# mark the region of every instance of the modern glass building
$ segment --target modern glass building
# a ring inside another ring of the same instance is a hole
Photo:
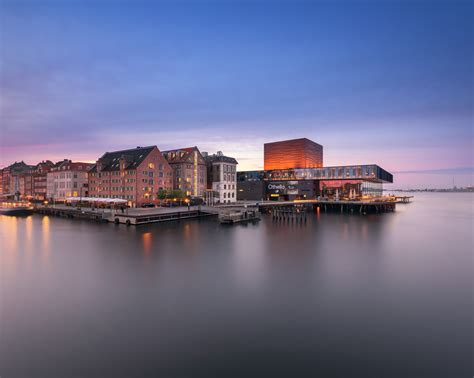
[[[352,165],[344,166],[276,169],[256,171],[237,172],[237,200],[279,200],[312,199],[319,197],[330,198],[344,198],[353,199],[365,196],[380,196],[383,192],[383,183],[393,183],[393,175],[374,163],[369,165]],[[278,159],[272,150],[272,159]],[[285,161],[284,156],[280,160]]]

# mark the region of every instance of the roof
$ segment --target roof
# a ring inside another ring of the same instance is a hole
[[[198,148],[195,145],[194,147],[190,147],[177,149],[173,150],[162,151],[163,155],[170,164],[177,163],[194,163],[194,158],[192,155],[194,151],[198,151],[198,156],[199,164],[206,164]]]
[[[299,142],[308,143],[320,146],[322,147],[322,145],[313,141],[309,139],[304,137],[305,138],[298,138],[286,140],[277,141],[264,143],[264,147],[267,145],[281,144],[285,144]]]
[[[64,161],[56,163],[52,169],[52,171],[74,170],[83,171],[87,171],[92,167],[95,165],[93,163],[79,162],[73,162],[70,160],[65,159]]]
[[[232,164],[238,164],[237,160],[234,158],[222,155],[223,154],[215,154],[211,155],[208,155],[203,158],[209,163],[222,162]]]
[[[28,165],[22,161],[20,162],[16,162],[7,167],[3,168],[6,169],[8,169],[12,174],[16,173],[20,173],[28,171],[35,168],[35,166],[33,165]]]
[[[97,172],[97,164],[102,164],[102,168],[101,171],[120,171],[120,160],[123,159],[125,160],[125,169],[130,170],[136,169],[145,159],[152,151],[154,149],[158,147],[154,146],[149,146],[147,147],[137,147],[137,148],[104,153],[104,154],[91,169],[90,172]]]

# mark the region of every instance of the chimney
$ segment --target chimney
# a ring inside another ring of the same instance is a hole
[[[100,157],[97,161],[97,170],[98,172],[102,171],[103,165],[102,159]]]

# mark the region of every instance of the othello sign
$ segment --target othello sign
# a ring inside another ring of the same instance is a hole
[[[298,194],[298,182],[296,181],[288,181],[286,182],[272,182],[267,184],[267,192],[269,193],[290,194]]]

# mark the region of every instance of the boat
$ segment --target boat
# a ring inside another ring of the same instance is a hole
[[[258,210],[248,210],[250,209],[242,210],[234,210],[229,211],[225,213],[221,213],[219,217],[220,224],[230,224],[246,222],[255,221],[260,221],[260,214]]]
[[[9,201],[7,202],[1,202],[0,205],[0,215],[9,215],[13,216],[28,215],[33,213],[33,207],[30,202],[20,201]]]

